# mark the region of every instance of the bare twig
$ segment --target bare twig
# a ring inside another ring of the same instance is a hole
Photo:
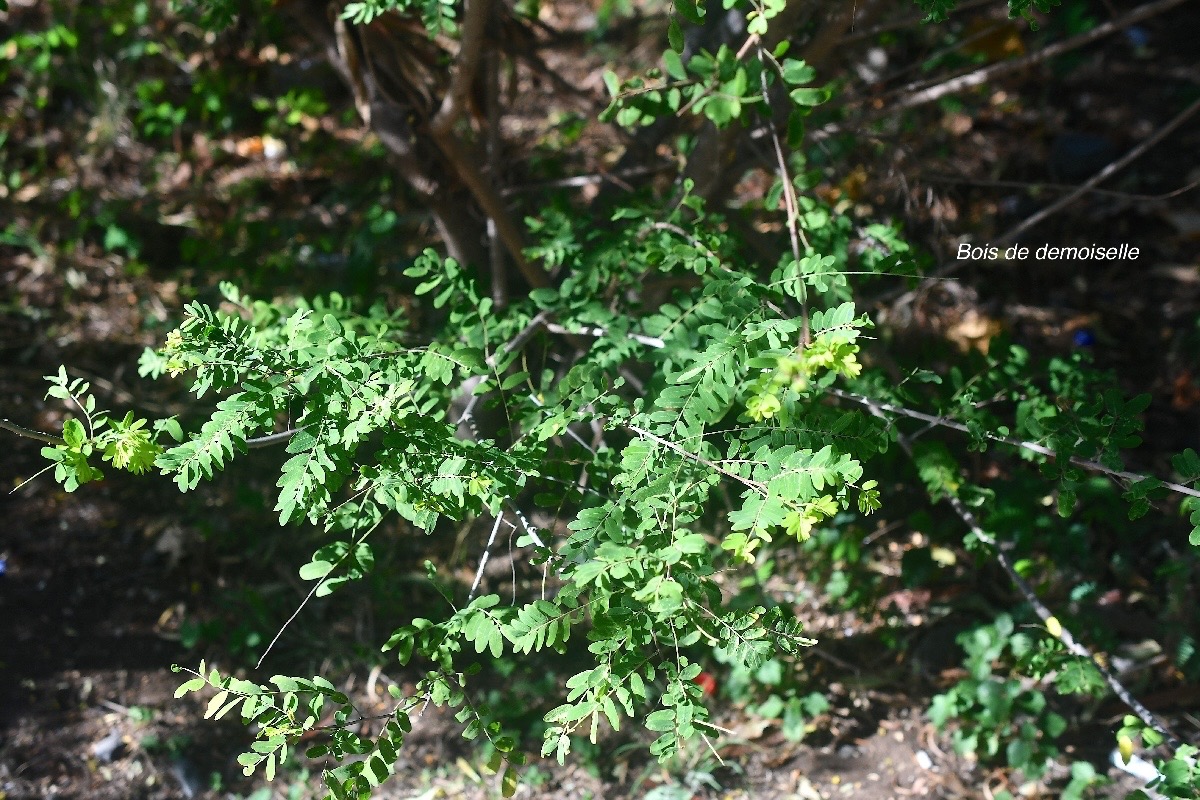
[[[255,449],[267,447],[286,442],[302,429],[290,429],[284,431],[271,434],[246,440],[245,445],[247,449]]]
[[[790,243],[794,260],[801,260],[798,204],[794,185],[792,184],[785,154],[773,117],[768,117],[767,126],[775,154],[778,177],[782,184],[787,216],[787,225]],[[769,97],[769,90],[766,68],[760,74],[762,91],[765,99]],[[760,49],[760,57],[765,63],[768,55]]]
[[[767,124],[775,155],[778,177],[782,184],[787,216],[786,223],[794,261],[799,262],[801,258],[800,241],[804,237],[799,225],[799,205],[782,144],[772,115],[768,115]],[[802,342],[807,347],[810,341],[809,307],[806,299],[801,302],[802,321]],[[769,102],[769,89],[765,67],[760,75],[764,102]],[[759,55],[765,66],[768,56],[765,50],[760,48]],[[807,240],[804,240],[805,248],[809,247]],[[806,293],[802,291],[801,295],[806,297]]]
[[[315,595],[316,591],[326,582],[325,576],[316,580],[312,588],[292,614],[276,633],[258,661],[255,668],[259,669],[275,645],[289,626],[299,615],[303,609]],[[382,521],[382,516],[356,540],[338,560],[328,574],[334,572],[357,549],[357,545],[364,541],[367,536],[377,528]]]
[[[1026,231],[1073,202],[1093,188],[1136,159],[1175,130],[1200,109],[1200,100],[1196,100],[1153,134],[1128,151],[1125,155],[1113,161],[1071,192],[1028,218],[1002,236],[998,244],[1008,244]]]
[[[558,334],[571,334],[582,335],[599,338],[607,335],[607,330],[599,327],[588,327],[582,328],[577,331],[573,331],[557,323],[546,323],[545,327],[547,331]],[[635,333],[628,333],[627,338],[656,349],[665,348],[665,343],[660,337],[653,337]]]
[[[16,423],[8,419],[0,419],[0,429],[3,429],[22,437],[37,440],[52,445],[61,445],[65,444],[64,440],[58,437],[27,428]]]
[[[503,520],[503,512],[496,515],[495,521],[483,553],[480,559],[477,571],[475,577],[468,595],[468,600],[474,599],[476,591],[482,579],[490,555],[490,551],[495,541],[498,531]]]

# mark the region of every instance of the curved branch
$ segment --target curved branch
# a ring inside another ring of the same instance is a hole
[[[7,430],[19,436],[36,440],[52,445],[61,445],[65,444],[64,440],[58,437],[38,431],[24,427],[8,419],[0,419],[0,429]]]

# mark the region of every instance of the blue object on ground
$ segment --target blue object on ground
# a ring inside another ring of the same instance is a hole
[[[1135,48],[1141,48],[1147,46],[1150,40],[1150,35],[1147,29],[1143,27],[1134,25],[1129,27],[1124,30],[1124,35],[1127,41]]]
[[[1065,132],[1056,137],[1051,146],[1049,161],[1050,170],[1057,180],[1072,182],[1088,178],[1105,167],[1118,156],[1116,145],[1106,137],[1087,133]]]

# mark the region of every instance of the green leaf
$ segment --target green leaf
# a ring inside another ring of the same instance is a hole
[[[529,372],[518,372],[505,378],[500,386],[503,391],[510,391],[515,387],[527,382],[529,379]]]
[[[677,12],[689,22],[697,25],[702,24],[704,16],[704,11],[702,5],[698,5],[694,0],[675,0],[675,7]]]
[[[86,431],[82,423],[78,419],[72,418],[64,422],[63,434],[63,438],[69,448],[77,450],[81,447],[87,437]]]
[[[806,87],[792,90],[789,95],[793,102],[800,106],[808,107],[819,105],[827,101],[830,95],[830,91],[825,88]]]
[[[305,690],[309,687],[308,683],[289,676],[280,675],[276,675],[268,679],[271,683],[278,687],[281,692],[297,692]]]
[[[1076,502],[1077,496],[1075,492],[1064,488],[1059,493],[1057,506],[1059,515],[1064,518],[1068,518],[1071,514],[1074,508]]]
[[[330,573],[334,568],[335,564],[324,561],[312,561],[300,568],[299,575],[302,580],[310,581],[322,578]]]
[[[663,61],[669,75],[676,80],[683,81],[687,79],[687,73],[677,52],[673,50],[664,51],[663,57]]]
[[[1195,450],[1189,448],[1172,458],[1171,462],[1174,469],[1185,482],[1190,482],[1200,478],[1200,457]]]
[[[516,792],[519,782],[519,775],[515,770],[510,767],[505,770],[501,783],[501,793],[503,797],[508,798],[513,796]]]
[[[203,718],[207,719],[212,718],[229,697],[229,692],[225,691],[219,691],[209,702]]]
[[[668,39],[671,49],[676,53],[682,53],[684,49],[685,43],[683,32],[677,18],[672,17],[668,27]]]
[[[741,100],[737,97],[719,94],[706,97],[702,103],[698,103],[696,107],[702,110],[705,116],[718,127],[724,127],[741,114]]]
[[[661,709],[648,715],[645,721],[645,726],[647,730],[659,732],[673,730],[675,723],[675,715],[673,711],[669,709]]]
[[[806,84],[812,81],[815,77],[816,71],[803,61],[789,58],[784,60],[782,64],[781,76],[786,83],[796,86]]]
[[[376,787],[386,781],[389,775],[389,771],[388,766],[382,758],[377,754],[368,759],[364,773],[368,781],[371,785]]]
[[[786,136],[788,145],[793,149],[798,148],[802,145],[805,133],[805,115],[801,109],[794,109],[789,113]]]
[[[620,94],[620,80],[616,73],[610,70],[605,70],[603,74],[603,80],[610,95],[615,98]],[[538,290],[543,293],[547,293],[553,290]]]

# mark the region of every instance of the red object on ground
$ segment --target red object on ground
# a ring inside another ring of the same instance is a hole
[[[697,685],[700,686],[706,696],[711,696],[715,695],[718,687],[716,679],[710,673],[702,671],[691,681]]]

